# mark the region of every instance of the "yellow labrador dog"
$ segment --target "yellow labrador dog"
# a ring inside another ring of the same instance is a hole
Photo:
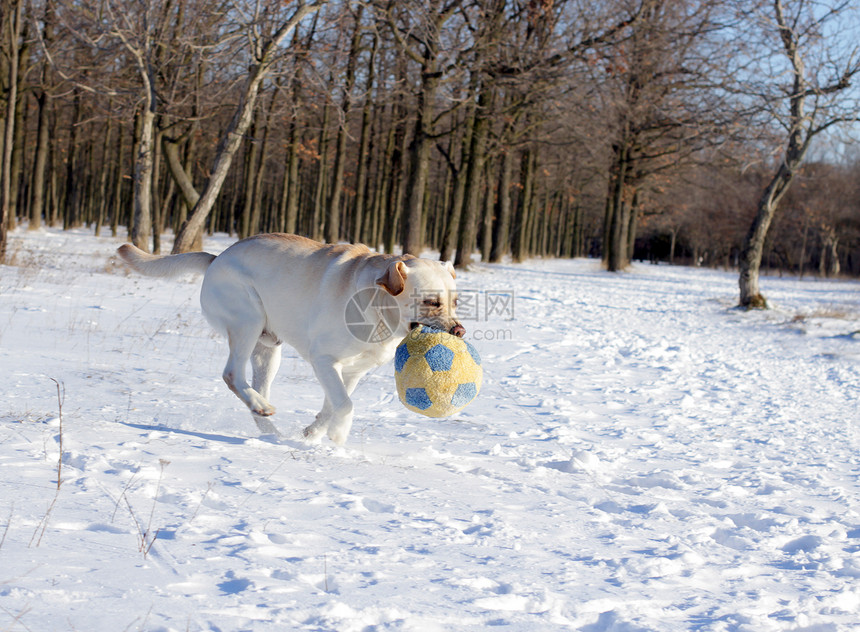
[[[173,276],[191,272],[204,273],[200,299],[205,318],[229,342],[229,356],[222,376],[229,388],[249,407],[261,432],[277,432],[267,417],[276,412],[268,400],[272,381],[280,365],[282,342],[291,345],[311,366],[325,393],[324,406],[314,422],[303,431],[307,439],[317,441],[325,434],[338,445],[345,443],[352,424],[353,406],[350,397],[360,379],[370,370],[392,359],[397,345],[416,324],[424,324],[462,337],[466,331],[456,318],[456,289],[453,265],[416,257],[375,254],[364,245],[326,245],[292,234],[262,234],[239,241],[217,256],[204,252],[160,256],[150,255],[128,243],[118,248],[118,255],[133,269],[147,276]],[[246,365],[252,361],[252,386],[246,382]]]

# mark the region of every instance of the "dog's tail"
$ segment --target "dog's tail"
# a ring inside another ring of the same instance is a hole
[[[136,271],[146,276],[165,277],[170,277],[192,272],[203,273],[217,256],[204,252],[195,252],[172,255],[160,256],[149,254],[129,243],[125,243],[116,252],[128,265]]]

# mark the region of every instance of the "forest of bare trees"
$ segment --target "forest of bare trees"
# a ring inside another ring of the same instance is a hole
[[[44,224],[126,233],[136,245],[159,253],[164,235],[171,235],[175,252],[197,248],[205,232],[224,231],[241,237],[264,231],[291,231],[325,241],[360,241],[384,251],[432,249],[463,266],[477,253],[487,262],[536,256],[601,256],[609,270],[621,270],[633,259],[737,267],[743,305],[762,306],[756,278],[761,267],[810,274],[860,274],[860,153],[858,149],[860,8],[855,3],[802,0],[335,0],[314,2],[249,0],[0,0],[0,259],[5,251],[8,230],[23,222],[33,230]]]

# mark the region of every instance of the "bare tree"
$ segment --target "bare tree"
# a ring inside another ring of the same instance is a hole
[[[340,108],[340,116],[335,147],[334,171],[325,229],[326,240],[331,243],[337,242],[343,232],[341,224],[341,200],[344,188],[344,175],[347,153],[348,121],[353,99],[352,91],[355,83],[356,65],[357,58],[360,51],[360,43],[363,27],[361,21],[364,7],[360,4],[355,13],[353,31],[346,64],[343,92]]]
[[[759,197],[756,213],[743,244],[739,264],[740,307],[749,308],[767,308],[767,302],[759,288],[759,276],[765,239],[780,202],[790,187],[806,157],[813,139],[837,123],[859,119],[860,103],[846,94],[853,78],[860,73],[860,48],[857,44],[856,21],[847,16],[852,7],[844,2],[823,3],[806,0],[770,0],[760,5],[762,10],[767,6],[767,12],[755,12],[751,16],[764,20],[764,28],[777,35],[786,66],[773,69],[773,75],[778,81],[785,76],[786,84],[760,86],[755,92],[763,101],[763,110],[773,117],[785,134],[785,144],[778,159],[778,166]],[[853,37],[837,26],[851,24],[855,31]]]
[[[46,177],[50,144],[49,118],[51,101],[50,66],[45,57],[39,67],[39,75],[38,88],[35,93],[38,111],[37,118],[37,138],[34,162],[30,211],[29,229],[34,230],[40,226],[42,217],[45,210]],[[46,0],[44,9],[42,33],[42,44],[48,48],[52,43],[54,35],[54,13],[53,0]]]
[[[4,42],[3,49],[5,59],[0,59],[0,63],[6,62],[8,70],[8,84],[2,146],[2,161],[0,161],[0,221],[0,263],[5,261],[7,242],[7,229],[14,210],[12,206],[12,156],[15,134],[16,108],[18,101],[18,80],[19,50],[23,17],[23,0],[9,0],[4,7],[5,19],[1,20],[2,30],[0,41]]]
[[[435,104],[439,88],[446,71],[442,34],[444,25],[455,15],[463,0],[435,0],[431,3],[399,2],[390,2],[387,9],[388,23],[402,52],[420,67],[420,85],[416,95],[417,102],[412,139],[409,148],[410,162],[406,193],[408,197],[403,222],[403,252],[418,254],[423,246],[422,216],[430,166],[430,154],[435,134],[434,125],[436,117]]]
[[[134,166],[134,213],[131,240],[137,247],[148,250],[152,231],[153,156],[155,141],[155,125],[158,102],[153,57],[159,32],[164,30],[167,11],[163,11],[162,15],[155,14],[157,7],[152,3],[143,3],[138,13],[129,12],[127,7],[117,7],[106,1],[104,7],[113,24],[110,32],[121,41],[133,60],[141,82],[141,102],[139,108],[139,135]]]
[[[301,4],[288,18],[273,23],[271,15],[257,15],[243,26],[251,49],[251,62],[248,75],[239,97],[234,114],[221,139],[207,183],[188,219],[175,239],[173,253],[180,253],[190,250],[201,234],[207,218],[214,205],[229,171],[234,156],[241,144],[243,136],[252,121],[260,86],[278,58],[283,43],[296,26],[307,16],[319,10],[325,1],[321,0],[315,4]],[[271,29],[265,32],[267,26]]]
[[[714,97],[707,78],[713,70],[717,44],[708,37],[717,29],[715,3],[695,0],[651,0],[644,3],[636,21],[631,24],[629,37],[609,49],[602,65],[609,79],[603,90],[606,95],[606,109],[610,114],[611,153],[605,211],[603,260],[610,271],[623,270],[631,259],[637,224],[648,184],[661,172],[674,168],[705,147],[725,140],[730,125],[721,114],[725,109]]]
[[[0,165],[9,123],[14,126],[7,203],[12,214],[63,220],[65,225],[128,225],[130,234],[146,233],[145,206],[151,210],[153,250],[167,225],[178,234],[177,249],[198,248],[204,230],[247,233],[276,229],[335,240],[350,237],[393,252],[399,242],[409,250],[429,246],[465,264],[477,247],[486,259],[611,254],[620,267],[645,244],[656,257],[736,265],[759,195],[782,163],[791,124],[791,97],[805,101],[802,120],[826,129],[851,115],[848,65],[855,41],[845,37],[854,8],[815,0],[604,0],[452,0],[343,3],[295,0],[273,3],[248,0],[25,0],[23,6],[14,119],[9,120],[10,16],[18,0],[0,0]],[[763,265],[826,271],[860,272],[857,206],[851,201],[820,214],[835,177],[823,167],[804,171],[803,211],[789,194],[763,245]],[[774,11],[782,5],[788,33],[796,33],[808,82],[797,92]],[[738,126],[727,103],[733,100],[757,115]],[[39,41],[26,64],[26,25]],[[302,7],[315,16],[296,27]],[[245,148],[243,169],[229,164]],[[281,26],[291,33],[275,46]],[[818,160],[832,167],[832,154]]]

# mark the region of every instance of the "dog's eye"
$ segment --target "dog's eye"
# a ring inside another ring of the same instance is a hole
[[[422,302],[425,306],[434,307],[439,307],[441,306],[441,302],[437,299],[426,299]]]

